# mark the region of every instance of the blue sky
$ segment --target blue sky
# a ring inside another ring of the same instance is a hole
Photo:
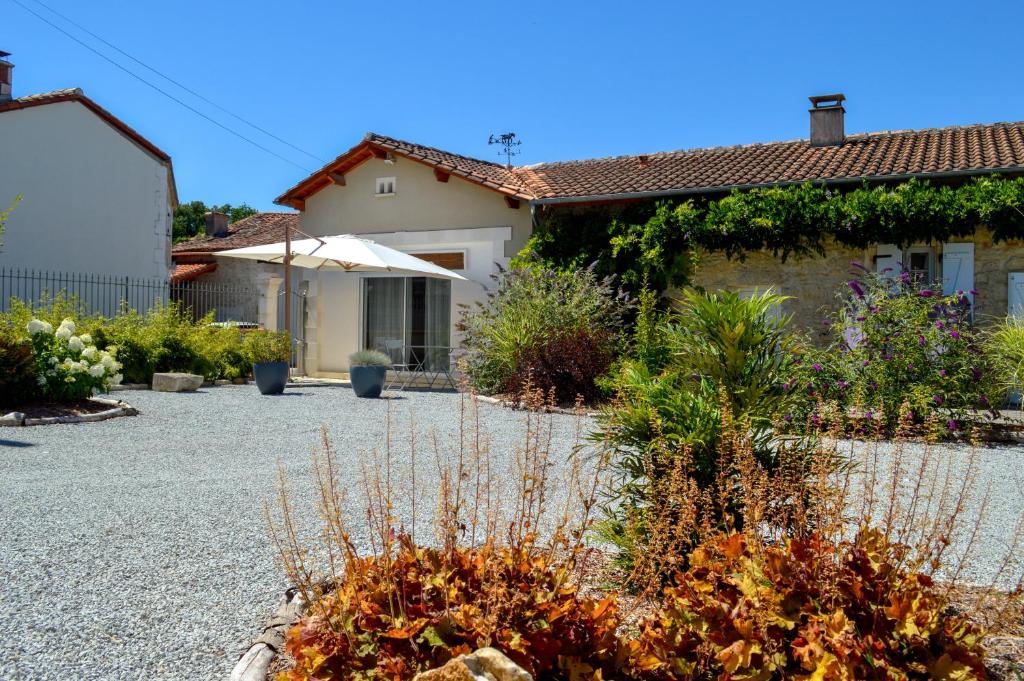
[[[1019,36],[1024,4],[1019,2],[678,2],[404,2],[176,0],[172,2],[43,0],[51,7],[205,96],[322,159],[334,158],[370,130],[497,161],[497,148],[486,145],[488,134],[516,130],[523,142],[517,164],[807,137],[807,95],[843,92],[847,95],[847,132],[941,126],[1024,119],[1024,89],[1018,87],[1024,63]],[[77,86],[173,156],[180,199],[248,204],[273,210],[273,198],[306,174],[303,170],[257,150],[152,91],[7,0],[0,0],[0,49],[13,53],[15,95]],[[266,137],[165,83],[160,84],[211,115],[310,170],[321,164]],[[59,23],[33,0],[19,0]],[[83,39],[139,70],[86,35]]]

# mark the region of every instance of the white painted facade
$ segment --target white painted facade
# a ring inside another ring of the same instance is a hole
[[[493,277],[525,244],[532,226],[531,210],[524,201],[519,209],[509,208],[501,194],[452,175],[447,182],[439,182],[430,167],[400,156],[391,163],[373,158],[346,174],[346,186],[333,185],[307,198],[300,220],[300,230],[314,236],[358,234],[407,253],[463,253],[465,268],[457,272],[468,280],[451,282],[451,347],[457,347],[460,341],[455,329],[461,306],[483,302],[494,283]],[[306,374],[330,377],[348,370],[348,355],[363,348],[365,336],[365,279],[382,275],[294,269],[295,287],[308,286],[306,325]],[[378,177],[395,178],[394,194],[384,197],[376,196]],[[276,298],[280,279],[267,280],[267,299]],[[265,326],[277,325],[269,319],[260,319]]]
[[[7,208],[19,194],[22,198],[8,219],[0,253],[0,267],[121,276],[167,280],[171,266],[170,249],[173,202],[173,179],[169,162],[159,158],[78,101],[64,101],[0,112],[0,208]]]

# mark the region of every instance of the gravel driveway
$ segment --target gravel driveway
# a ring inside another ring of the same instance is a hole
[[[278,397],[261,397],[253,386],[224,386],[189,394],[118,392],[140,410],[140,415],[100,423],[0,429],[0,679],[226,679],[231,667],[270,614],[287,585],[271,547],[262,514],[262,501],[273,499],[278,460],[286,469],[303,512],[300,524],[310,531],[318,522],[308,506],[310,452],[318,440],[319,426],[325,423],[342,463],[355,479],[357,452],[383,445],[389,403],[400,443],[408,441],[412,413],[420,459],[417,488],[433,491],[437,475],[428,435],[435,431],[443,446],[458,434],[460,396],[454,394],[407,392],[392,400],[358,400],[347,387],[301,387]],[[524,414],[481,404],[482,427],[498,457],[511,458],[512,443],[522,440]],[[574,438],[575,417],[555,415],[556,452],[569,452]],[[428,498],[418,513],[422,519],[434,509]],[[429,532],[429,521],[422,521],[420,530]]]
[[[311,533],[318,523],[309,505],[309,461],[323,423],[352,482],[358,477],[358,452],[383,445],[389,406],[395,422],[396,459],[403,459],[410,431],[417,436],[417,486],[421,491],[437,489],[429,433],[434,432],[443,447],[458,436],[460,397],[452,394],[406,393],[393,400],[359,400],[345,387],[301,387],[278,397],[260,397],[252,385],[211,388],[194,394],[122,393],[142,414],[95,424],[0,429],[0,679],[225,679],[232,665],[270,613],[287,586],[270,544],[262,515],[262,501],[273,499],[278,461],[286,468],[301,509],[299,525]],[[979,451],[982,485],[992,483],[992,515],[981,530],[982,554],[995,556],[1024,505],[1024,448],[996,447]],[[481,404],[482,428],[497,458],[510,465],[514,444],[522,441],[524,413]],[[575,417],[554,415],[556,462],[561,464],[574,443]],[[430,498],[420,500],[420,532],[429,532]],[[982,558],[969,576],[982,582],[993,567]],[[937,449],[954,461],[966,455],[964,447],[950,446]],[[400,493],[397,514],[408,517],[408,496]],[[363,504],[356,494],[351,502],[356,515]],[[556,466],[553,478],[564,475],[565,467]]]

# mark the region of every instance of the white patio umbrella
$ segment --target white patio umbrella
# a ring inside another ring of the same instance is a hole
[[[290,240],[291,265],[314,269],[340,270],[348,272],[388,272],[460,280],[466,279],[457,273],[416,257],[367,239],[350,235]],[[214,255],[270,262],[284,262],[287,250],[285,241],[272,244],[232,249],[213,253]]]

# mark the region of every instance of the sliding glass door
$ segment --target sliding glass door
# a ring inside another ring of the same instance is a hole
[[[451,321],[451,281],[421,277],[365,277],[363,281],[364,347],[388,353],[396,367],[412,369],[420,367],[429,370],[439,370],[449,362]]]

